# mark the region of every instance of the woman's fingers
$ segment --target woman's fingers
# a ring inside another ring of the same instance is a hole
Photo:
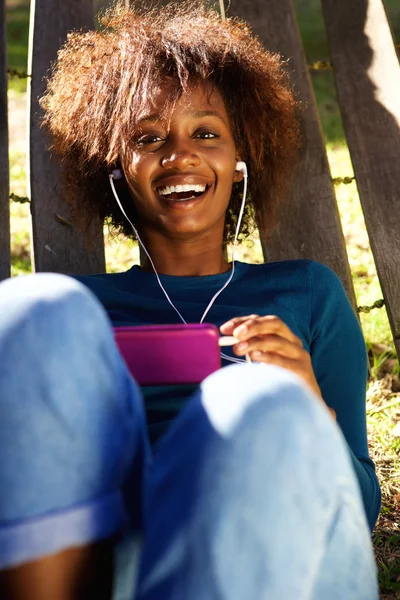
[[[271,352],[297,360],[302,357],[302,353],[306,352],[302,347],[286,338],[279,335],[270,334],[265,336],[252,337],[246,341],[241,341],[233,347],[233,349],[237,355],[241,355],[251,353],[252,351]]]
[[[282,337],[301,347],[303,346],[301,339],[292,332],[291,330],[279,317],[272,315],[262,317],[250,315],[244,322],[236,323],[232,331],[233,335],[242,341],[248,341],[250,338],[258,336],[275,335]]]
[[[223,324],[220,328],[222,335],[232,335],[240,341],[233,346],[234,353],[239,356],[249,355],[252,361],[275,365],[289,370],[298,375],[305,381],[321,400],[323,400],[319,386],[314,373],[310,354],[305,350],[301,339],[293,333],[289,327],[278,317],[273,315],[263,316],[253,314],[246,316],[234,318]],[[334,412],[330,408],[333,418],[335,418]]]
[[[249,354],[251,359],[257,362],[264,362],[285,368],[291,371],[300,375],[301,373],[299,367],[298,361],[275,353],[271,353],[260,351],[254,351]]]
[[[255,314],[251,314],[246,316],[238,317],[231,319],[220,326],[220,331],[225,335],[232,335],[233,330],[241,324],[251,319],[257,318],[259,316]]]
[[[301,377],[310,387],[314,391],[318,397],[322,399],[321,391],[315,377],[312,367],[310,358],[308,354],[305,350],[301,350],[302,356],[299,358],[293,358],[274,352],[256,350],[248,352],[252,361],[261,362],[285,368]]]

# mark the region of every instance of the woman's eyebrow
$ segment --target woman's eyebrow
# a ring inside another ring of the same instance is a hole
[[[226,122],[223,116],[218,111],[207,110],[203,111],[196,111],[190,114],[194,117],[196,118],[200,118],[208,116],[213,116],[218,118],[225,124],[227,123]]]
[[[202,111],[196,111],[189,113],[191,117],[198,118],[198,119],[209,116],[216,117],[220,119],[226,125],[226,121],[222,115],[218,111],[208,110],[204,110]],[[145,116],[139,120],[139,124],[156,122],[162,120],[161,116],[156,114],[152,114]]]
[[[140,124],[146,122],[155,122],[160,120],[160,117],[161,116],[153,114],[155,115],[148,115],[144,117],[139,119],[139,122]]]

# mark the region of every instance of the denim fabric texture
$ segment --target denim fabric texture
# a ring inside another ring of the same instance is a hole
[[[120,554],[115,600],[268,600],[376,600],[378,596],[377,576],[369,530],[359,486],[345,439],[321,401],[293,374],[283,369],[260,364],[234,365],[218,371],[205,380],[152,451],[148,443],[142,394],[125,367],[114,342],[110,321],[97,299],[81,283],[62,275],[42,274],[6,280],[0,287],[0,568],[11,567],[72,546],[89,543],[120,533],[126,537],[117,550]],[[143,539],[136,587],[128,554],[134,550],[133,536],[140,531]]]

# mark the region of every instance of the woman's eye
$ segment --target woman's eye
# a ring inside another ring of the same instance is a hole
[[[152,144],[162,141],[162,140],[161,136],[154,134],[150,134],[148,135],[142,136],[137,140],[137,144],[139,145],[143,145]]]
[[[205,131],[201,131],[196,135],[201,139],[212,139],[220,137],[212,131],[204,130]]]

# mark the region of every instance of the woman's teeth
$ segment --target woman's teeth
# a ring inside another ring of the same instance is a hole
[[[169,196],[179,194],[179,197],[175,196],[172,200],[189,200],[193,199],[197,197],[195,194],[199,195],[205,192],[207,186],[200,184],[195,185],[187,184],[183,184],[185,185],[168,186],[161,188],[157,190],[159,194],[166,197]]]

